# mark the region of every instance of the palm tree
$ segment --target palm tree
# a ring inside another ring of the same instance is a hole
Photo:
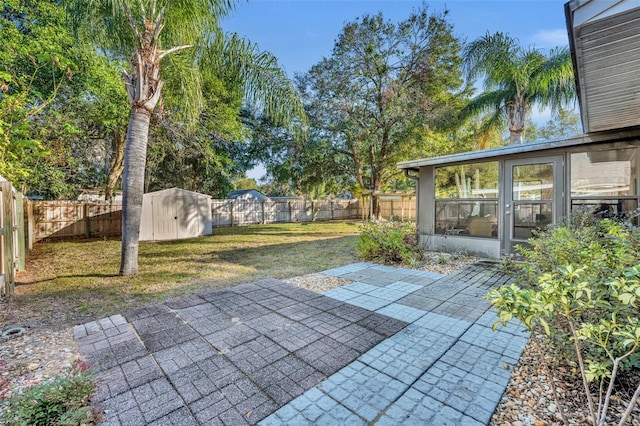
[[[202,103],[197,63],[200,54],[192,54],[217,46],[220,35],[219,19],[229,14],[236,0],[68,0],[67,4],[73,27],[78,31],[88,32],[94,41],[112,55],[129,55],[130,71],[123,71],[122,76],[131,106],[125,144],[123,179],[123,214],[121,263],[120,275],[129,275],[138,272],[138,245],[148,136],[151,116],[161,98],[163,82],[160,76],[161,67],[173,69],[172,75],[178,75],[182,77],[181,88],[185,93],[185,116],[188,121],[195,121]],[[263,105],[268,114],[301,109],[294,104],[294,108],[290,109],[285,106],[278,109],[268,86],[246,84],[245,88],[248,93],[267,95],[268,101]],[[251,72],[250,66],[239,70]]]
[[[552,49],[547,57],[536,48],[524,48],[518,45],[518,40],[502,33],[488,34],[468,44],[463,51],[464,66],[469,79],[473,80],[481,76],[485,78],[485,91],[470,102],[462,111],[463,118],[487,114],[487,128],[508,125],[510,136],[510,145],[522,143],[526,118],[534,104],[543,107],[549,107],[554,111],[576,99],[576,93],[570,51],[565,48]]]

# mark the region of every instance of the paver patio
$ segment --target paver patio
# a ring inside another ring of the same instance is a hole
[[[491,287],[508,283],[508,278],[487,264],[475,264],[448,276],[361,263],[323,272],[355,281],[321,295],[277,280],[265,280],[169,301],[74,328],[82,353],[94,364],[102,384],[96,399],[105,406],[108,425],[172,424],[179,425],[230,425],[379,424],[457,424],[482,425],[487,424],[509,380],[511,366],[516,365],[528,336],[513,326],[490,331],[496,319],[483,297]]]

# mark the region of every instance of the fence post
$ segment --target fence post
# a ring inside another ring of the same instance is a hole
[[[85,234],[86,238],[91,236],[90,221],[90,217],[89,213],[90,213],[89,205],[90,204],[86,203],[83,206],[83,213],[85,225]]]
[[[13,236],[13,215],[12,208],[13,200],[11,183],[3,180],[1,193],[2,199],[3,232],[2,236],[3,244],[2,251],[3,255],[4,285],[4,294],[11,297],[14,293],[14,259]]]
[[[294,219],[292,215],[292,202],[290,201],[287,202],[288,206],[288,209],[289,217],[288,221],[289,223],[294,222]]]
[[[334,218],[334,200],[330,200],[330,220],[333,220]]]
[[[261,224],[265,224],[265,201],[263,201],[265,200],[261,201],[261,215],[262,217]]]
[[[314,221],[315,219],[315,201],[313,200],[311,200],[311,221]]]
[[[25,269],[26,252],[25,247],[25,237],[24,214],[24,208],[23,195],[19,192],[17,192],[16,197],[16,209],[17,223],[18,245],[16,249],[18,250],[18,271],[24,271]]]
[[[34,231],[35,227],[34,222],[33,207],[33,203],[25,197],[23,199],[24,205],[23,209],[26,213],[25,220],[25,236],[27,249],[27,253],[33,249],[33,244],[35,240],[35,236]]]
[[[234,200],[231,200],[230,203],[230,226],[233,227],[234,225]]]

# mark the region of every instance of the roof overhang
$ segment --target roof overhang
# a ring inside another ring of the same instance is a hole
[[[636,0],[572,0],[565,4],[565,12],[583,125],[585,132],[594,132],[631,127],[640,125],[640,2]]]
[[[397,164],[398,168],[406,170],[413,170],[417,171],[420,167],[427,166],[438,166],[452,164],[457,164],[482,161],[494,161],[501,157],[521,155],[521,154],[534,155],[538,154],[542,155],[544,151],[548,151],[567,148],[575,146],[589,144],[622,142],[634,140],[636,141],[640,140],[640,128],[622,130],[579,135],[566,139],[550,140],[546,140],[530,143],[512,145],[491,149],[467,152],[403,162]]]

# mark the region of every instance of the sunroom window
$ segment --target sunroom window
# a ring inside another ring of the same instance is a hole
[[[454,235],[490,238],[498,238],[498,223],[497,219],[498,203],[498,162],[484,162],[455,166],[436,168],[435,173],[436,200],[435,205],[435,233],[441,235]]]
[[[583,209],[593,210],[594,214],[604,217],[611,217],[624,218],[638,208],[638,184],[637,180],[638,148],[633,147],[622,149],[584,152],[571,154],[571,203],[572,211]]]

